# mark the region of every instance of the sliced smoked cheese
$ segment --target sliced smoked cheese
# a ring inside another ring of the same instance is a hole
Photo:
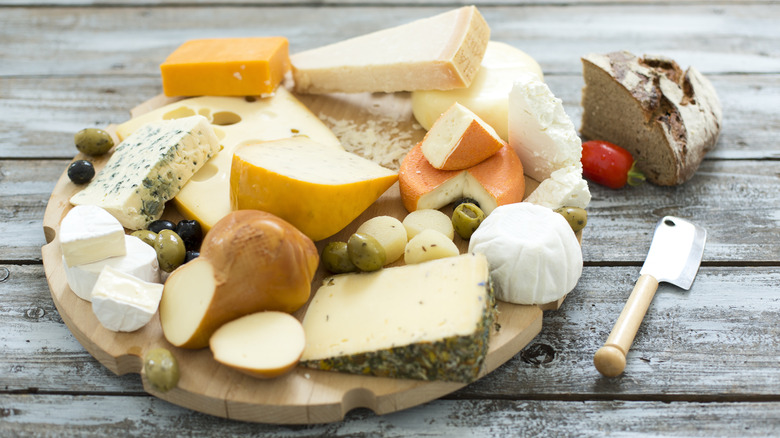
[[[581,141],[571,120],[564,111],[561,99],[554,96],[546,84],[533,75],[522,75],[515,83],[509,96],[509,143],[521,160],[528,176],[540,182],[548,178],[552,172],[567,166],[580,166],[582,150]]]
[[[591,54],[582,59],[585,84],[582,95],[583,113],[581,131],[584,137],[612,142],[628,150],[636,161],[637,169],[644,173],[648,181],[660,185],[674,185],[683,183],[692,177],[708,151],[714,147],[719,136],[722,120],[722,109],[714,87],[702,74],[692,67],[684,71],[671,59],[655,56],[638,57],[628,52],[614,52],[605,55]]]
[[[466,254],[412,265],[381,269],[377,272],[344,274],[328,278],[314,295],[303,319],[306,342],[301,364],[312,368],[388,377],[466,382],[475,380],[484,362],[494,313],[494,303],[488,279],[488,263],[483,255]]]
[[[397,174],[357,155],[320,144],[305,137],[294,138],[246,145],[235,150],[230,178],[230,199],[234,210],[255,209],[270,212],[291,223],[315,241],[329,237],[342,229],[358,216],[399,179]]]
[[[433,167],[443,170],[459,170],[472,167],[490,157],[505,145],[503,141],[492,127],[488,125],[470,110],[456,102],[435,122],[424,138],[421,144],[422,151],[426,158]]]
[[[527,73],[533,73],[543,80],[543,73],[538,63],[530,56],[521,50],[502,42],[489,41],[477,75],[468,87],[449,90],[420,90],[412,92],[412,109],[415,118],[426,131],[431,128],[436,119],[450,107],[453,103],[457,102],[468,108],[496,130],[503,140],[508,141],[508,96],[518,76]]]
[[[116,129],[120,139],[127,137],[141,126],[152,121],[174,119],[199,114],[207,118],[217,134],[221,148],[220,152],[203,166],[184,186],[174,199],[178,211],[188,219],[198,220],[206,231],[230,212],[229,181],[233,150],[243,144],[291,137],[295,135],[304,135],[318,142],[338,150],[343,150],[336,136],[298,100],[283,87],[278,87],[273,95],[261,98],[215,97],[209,96],[186,99],[162,107],[123,123]]]
[[[487,214],[500,205],[522,201],[525,190],[525,182],[522,163],[510,146],[505,146],[492,156],[475,166],[465,170],[447,171],[433,168],[423,154],[419,143],[404,158],[399,173],[399,187],[404,206],[410,212],[420,209],[437,209],[462,198],[471,198],[476,200],[483,211]]]
[[[170,54],[160,67],[164,94],[168,96],[257,96],[273,92],[290,67],[287,39],[282,37],[249,37],[247,38],[232,38],[200,39],[187,41]]]
[[[490,29],[475,6],[467,6],[431,17],[295,54],[291,58],[296,92],[313,94],[337,92],[390,92],[437,89],[444,90],[468,86],[477,72],[489,39]]]
[[[293,316],[284,312],[268,311],[251,314],[226,323],[214,332],[209,341],[210,348],[216,361],[252,376],[262,378],[274,378],[286,373],[296,366],[305,346],[305,335],[301,323]]]

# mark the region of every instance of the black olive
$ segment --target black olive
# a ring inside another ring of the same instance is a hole
[[[185,254],[185,258],[184,262],[185,264],[191,261],[200,256],[200,255],[199,251],[188,250]]]
[[[84,160],[76,160],[69,165],[67,172],[67,174],[71,181],[76,184],[84,184],[90,182],[95,175],[95,169],[91,162]]]
[[[181,237],[185,244],[186,250],[199,250],[203,237],[203,233],[202,228],[198,221],[194,220],[180,220],[175,229],[176,233]]]
[[[168,230],[175,231],[176,226],[172,221],[161,219],[152,222],[148,225],[147,229],[154,232],[159,234],[160,231],[164,230]]]

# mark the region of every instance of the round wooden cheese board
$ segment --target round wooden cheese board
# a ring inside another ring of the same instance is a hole
[[[282,377],[266,380],[251,377],[217,363],[208,349],[190,350],[173,347],[164,339],[158,316],[140,330],[130,333],[118,333],[107,330],[97,321],[89,302],[83,300],[70,290],[66,279],[58,237],[59,223],[71,208],[69,197],[81,188],[72,184],[64,171],[53,191],[46,210],[43,223],[47,243],[42,249],[44,267],[53,300],[63,320],[73,334],[91,355],[116,374],[140,373],[145,391],[169,402],[201,412],[230,419],[277,424],[309,424],[339,421],[353,408],[368,408],[378,414],[386,414],[424,403],[462,388],[462,383],[383,378],[297,368]],[[375,135],[408,138],[407,151],[425,134],[413,120],[408,93],[346,95],[296,96],[333,129],[336,123],[347,121],[349,126],[361,127],[369,120],[380,120],[372,126]],[[486,375],[514,356],[541,331],[543,310],[558,309],[561,300],[541,307],[516,305],[500,302],[498,317],[490,338],[489,351],[480,376]],[[165,393],[157,392],[147,381],[143,372],[143,358],[147,351],[159,347],[168,348],[179,362],[181,374],[177,387]],[[346,240],[364,220],[380,215],[390,215],[402,219],[407,213],[402,205],[397,182],[364,213],[338,234],[317,244],[319,250],[330,240]],[[167,98],[158,96],[135,108],[130,115],[135,116],[170,102]],[[170,202],[163,217],[175,220],[182,218]],[[327,274],[321,267],[312,284],[312,295]],[[456,242],[464,252],[468,243],[456,237]],[[107,158],[91,159],[99,169]],[[305,309],[295,315],[301,319]]]

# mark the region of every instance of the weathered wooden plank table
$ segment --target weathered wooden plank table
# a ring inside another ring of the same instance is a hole
[[[580,55],[618,50],[668,55],[684,66],[694,65],[713,81],[724,107],[722,136],[693,179],[679,187],[642,186],[615,191],[591,185],[590,220],[583,239],[584,274],[559,311],[546,311],[541,333],[521,352],[487,377],[439,400],[382,417],[362,408],[348,413],[343,422],[302,426],[279,426],[227,420],[184,409],[144,393],[138,374],[116,376],[91,357],[71,334],[52,303],[41,258],[43,212],[56,181],[75,152],[71,135],[81,128],[125,121],[130,108],[161,92],[158,63],[183,40],[201,37],[281,35],[289,38],[293,52],[437,13],[461,4],[442,1],[421,4],[380,1],[207,2],[51,1],[44,5],[22,0],[0,0],[0,391],[0,436],[83,435],[108,436],[132,435],[403,436],[595,436],[636,434],[678,436],[780,436],[780,142],[780,7],[773,1],[628,1],[612,3],[586,1],[494,1],[478,6],[492,28],[492,38],[521,48],[539,61],[552,91],[563,99],[567,113],[579,124],[581,79]],[[690,292],[662,284],[636,338],[622,377],[602,378],[592,365],[592,355],[606,338],[637,277],[657,219],[668,214],[689,218],[710,232],[701,269]]]

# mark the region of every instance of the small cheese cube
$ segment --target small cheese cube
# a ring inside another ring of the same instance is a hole
[[[72,291],[81,298],[87,301],[91,301],[91,293],[104,266],[110,266],[115,269],[129,274],[145,281],[159,283],[160,277],[156,251],[150,246],[135,236],[124,235],[126,254],[122,256],[111,257],[100,261],[70,267],[66,262],[64,265],[67,281]]]
[[[166,202],[172,199],[199,168],[219,151],[219,141],[213,129],[204,116],[196,115],[190,117],[148,124],[137,130],[118,146],[106,165],[86,188],[71,197],[70,202],[76,205],[90,204],[100,206],[116,217],[124,227],[135,230],[144,228],[151,222],[161,217]]]
[[[93,311],[101,324],[106,328],[113,331],[131,332],[139,329],[148,323],[156,312],[162,296],[163,284],[146,282],[135,277],[105,265],[91,293]]]
[[[59,236],[62,253],[67,266],[76,266],[99,261],[110,257],[123,256],[126,252],[123,227],[117,219],[100,207],[89,205],[73,207],[61,221]]]
[[[221,96],[240,96],[259,95],[271,93],[282,80],[290,65],[287,39],[282,37],[256,37],[254,38],[235,38],[201,39],[188,41],[172,52],[160,67],[162,76],[163,90],[167,96],[196,96],[200,95]]]

